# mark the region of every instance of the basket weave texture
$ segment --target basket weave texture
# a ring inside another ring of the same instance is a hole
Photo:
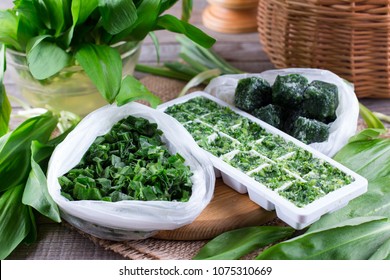
[[[257,20],[260,40],[271,61],[277,68],[298,67],[307,67],[325,69],[332,71],[355,85],[355,92],[359,98],[367,97],[374,98],[390,98],[390,10],[390,0],[376,0],[259,0]]]

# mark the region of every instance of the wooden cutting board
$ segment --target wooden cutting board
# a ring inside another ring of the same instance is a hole
[[[215,189],[214,196],[211,202],[194,222],[190,224],[175,230],[160,231],[154,238],[168,240],[199,240],[210,239],[215,237],[223,232],[243,227],[261,225],[272,220],[276,217],[275,211],[267,211],[262,208],[250,200],[247,194],[241,194],[235,191],[223,183],[222,179],[217,179]]]

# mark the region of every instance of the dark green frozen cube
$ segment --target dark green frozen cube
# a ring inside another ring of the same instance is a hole
[[[283,108],[277,105],[270,104],[263,107],[256,109],[252,112],[252,115],[275,127],[275,128],[282,129],[283,127]]]
[[[239,79],[235,92],[234,100],[235,106],[247,112],[251,112],[257,108],[270,104],[272,96],[271,87],[267,81],[259,77],[247,77],[249,78]]]
[[[316,120],[303,117],[299,116],[293,123],[291,128],[290,135],[303,142],[304,143],[308,144],[316,142],[322,142],[327,140],[329,136],[329,126],[326,124]]]
[[[299,74],[289,74],[287,75],[279,75],[277,76],[272,88],[272,98],[273,102],[272,103],[287,107],[296,106],[300,105],[303,100],[303,97],[305,90],[308,85],[308,80],[303,76]]]
[[[306,113],[309,117],[320,121],[329,123],[336,119],[336,110],[339,104],[338,89],[336,85],[322,81],[314,80],[316,81],[312,81],[306,89],[304,95],[302,107]]]

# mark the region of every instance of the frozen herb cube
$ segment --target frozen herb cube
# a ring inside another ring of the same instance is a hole
[[[276,160],[278,158],[285,155],[294,147],[290,145],[287,145],[286,141],[280,136],[276,135],[270,135],[272,134],[265,136],[261,141],[257,142],[253,145],[253,149],[256,151],[272,160]]]
[[[284,169],[276,164],[272,164],[250,174],[250,176],[267,187],[273,190],[277,189],[281,187],[285,184],[292,181],[295,181],[296,179],[294,176],[289,173]]]
[[[192,104],[190,105],[194,106],[207,109],[210,113],[211,112],[217,109],[221,109],[222,108],[220,105],[213,101],[209,99],[202,96],[198,96],[187,101],[187,104]]]
[[[205,115],[200,119],[203,121],[213,126],[222,127],[234,126],[235,125],[240,124],[243,118],[228,107],[224,107],[219,110],[211,112],[210,114]]]
[[[290,74],[286,75],[279,75],[277,76],[272,88],[272,97],[273,103],[283,106],[289,107],[294,106],[298,106],[303,100],[304,92],[308,84],[308,80],[303,76],[299,74]]]
[[[184,126],[189,133],[191,134],[195,141],[198,141],[202,139],[205,139],[215,132],[215,130],[211,127],[201,122],[197,121],[195,121],[188,123],[184,124]]]
[[[267,162],[268,161],[264,158],[258,155],[256,155],[250,152],[239,152],[231,159],[226,161],[230,164],[230,165],[246,173],[247,172],[249,171],[257,168],[263,164]]]
[[[336,85],[322,81],[314,80],[316,81],[312,81],[306,89],[304,95],[302,107],[305,111],[309,117],[324,122],[333,122],[336,118],[336,110],[338,106],[339,102],[338,93],[338,89]]]
[[[317,164],[316,163],[317,159],[313,157],[311,153],[305,150],[299,148],[293,152],[289,154],[284,158],[282,158],[278,159],[278,162],[287,169],[292,172],[300,176],[301,177],[307,174],[316,168]]]
[[[192,114],[183,112],[165,112],[174,118],[181,123],[185,123],[196,119],[196,116]]]
[[[239,80],[235,91],[234,100],[235,106],[247,112],[251,112],[257,108],[264,106],[270,103],[272,98],[271,87],[267,81],[259,77],[250,77]]]
[[[277,193],[299,207],[303,207],[311,203],[321,197],[325,195],[319,188],[312,184],[306,182],[294,181],[291,185]]]
[[[353,178],[342,171],[334,167],[326,162],[321,162],[317,164],[316,168],[309,173],[305,176],[303,178],[308,181],[314,184],[319,188],[325,193],[328,193],[340,188],[351,183],[353,180]]]
[[[266,134],[266,131],[259,125],[258,124],[251,121],[249,119],[243,118],[239,124],[232,126],[225,126],[221,125],[217,127],[221,130],[221,131],[243,143],[246,142],[256,141],[262,137]]]
[[[303,117],[298,117],[293,123],[291,128],[290,135],[306,144],[317,142],[322,142],[327,140],[329,136],[329,126],[326,124],[316,120]]]
[[[283,128],[284,119],[283,114],[283,108],[277,105],[270,104],[268,105],[257,109],[252,112],[253,116],[260,119],[276,128],[281,129]]]
[[[230,138],[219,133],[214,133],[216,134],[211,135],[208,140],[202,139],[203,140],[198,142],[198,145],[217,157],[219,157],[232,151],[240,144],[236,142],[235,142],[231,139]]]

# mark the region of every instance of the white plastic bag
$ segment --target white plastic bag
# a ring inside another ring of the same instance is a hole
[[[54,151],[49,163],[47,176],[49,193],[60,208],[62,218],[81,230],[97,237],[112,240],[126,240],[148,238],[160,230],[171,230],[190,223],[200,214],[210,201],[213,195],[215,183],[215,177],[212,164],[203,150],[199,148],[187,131],[173,118],[163,113],[140,104],[134,102],[123,106],[108,105],[97,110],[86,116]],[[130,115],[137,117],[142,117],[157,124],[159,129],[163,131],[163,139],[171,153],[180,153],[185,159],[185,163],[190,166],[193,175],[191,179],[193,183],[192,194],[188,202],[150,201],[123,201],[115,202],[93,201],[70,201],[60,194],[60,186],[57,179],[77,165],[96,137],[107,133],[115,123]]]
[[[319,80],[335,84],[338,88],[339,96],[339,105],[336,111],[337,118],[330,126],[330,134],[327,141],[316,143],[311,143],[309,146],[330,157],[334,156],[348,141],[348,139],[356,133],[357,127],[357,122],[359,114],[359,103],[352,86],[335,74],[327,70],[303,68],[288,68],[290,69],[270,70],[257,74],[249,74],[227,75],[218,77],[212,80],[204,91],[234,106],[234,95],[237,84],[240,79],[254,76],[261,77],[268,81],[272,85],[278,75],[284,75],[294,73],[301,74],[307,78],[310,82],[314,80]]]

